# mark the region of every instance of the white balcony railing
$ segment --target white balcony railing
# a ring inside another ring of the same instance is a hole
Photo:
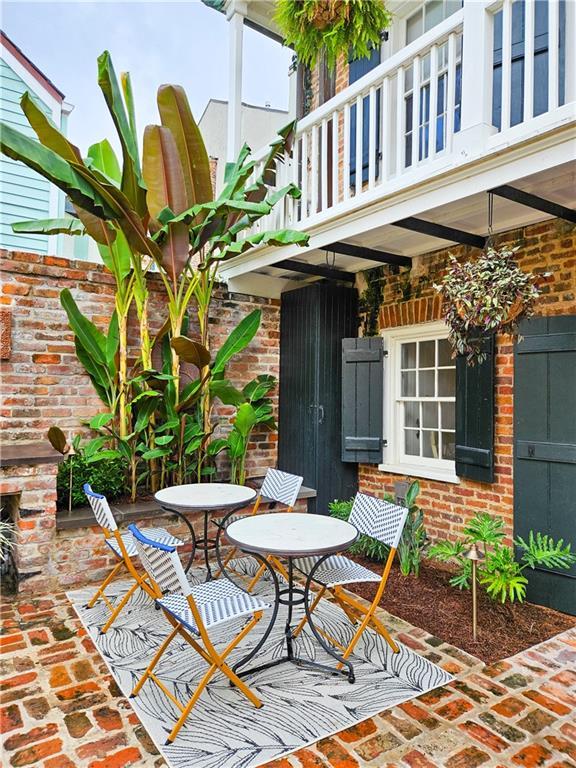
[[[464,7],[362,77],[299,122],[292,156],[277,164],[277,187],[292,181],[302,188],[300,201],[288,200],[258,225],[262,228],[292,226],[303,227],[404,186],[472,155],[480,156],[498,144],[518,140],[520,124],[527,128],[540,114],[551,113],[574,101],[576,69],[574,64],[576,3],[551,0],[547,3],[475,0],[465,0]],[[261,163],[265,150],[255,156]]]

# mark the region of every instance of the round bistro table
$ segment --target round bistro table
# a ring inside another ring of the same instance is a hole
[[[276,593],[273,616],[265,633],[253,650],[232,668],[240,677],[287,662],[304,667],[323,670],[331,673],[340,672],[348,677],[350,682],[354,682],[354,672],[352,664],[340,656],[324,639],[314,624],[309,607],[309,593],[313,574],[320,563],[334,553],[347,549],[359,536],[358,530],[348,522],[327,516],[289,512],[283,513],[258,514],[232,522],[226,529],[226,535],[230,542],[244,552],[254,555],[259,562],[267,563],[266,555],[274,555],[284,558],[287,562],[288,583],[282,587],[274,570],[270,565],[268,569],[272,575]],[[341,670],[320,663],[297,658],[293,651],[292,621],[293,607],[304,603],[309,626],[315,637],[324,650],[346,668]],[[242,667],[255,657],[268,638],[275,622],[280,604],[286,605],[288,610],[284,632],[286,653],[270,662],[240,671]],[[318,556],[319,560],[309,575],[304,589],[294,584],[294,558]]]
[[[215,548],[215,539],[209,538],[208,532],[209,518],[210,514],[215,511],[227,511],[241,508],[253,501],[257,493],[254,489],[245,486],[226,483],[198,483],[167,487],[155,493],[155,499],[163,509],[179,516],[185,523],[191,532],[193,544],[193,550],[185,569],[186,573],[191,566],[194,558],[194,544],[204,552],[204,557],[207,573],[206,581],[211,581],[212,573],[210,566],[209,550]],[[203,535],[201,539],[196,540],[192,526],[185,513],[202,510],[204,514]]]

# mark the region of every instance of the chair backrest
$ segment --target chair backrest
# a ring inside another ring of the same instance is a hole
[[[99,525],[103,528],[111,532],[115,532],[118,528],[112,512],[105,496],[94,492],[89,484],[85,482],[83,489]]]
[[[408,509],[367,494],[357,493],[355,497],[349,520],[360,532],[378,540],[392,548],[397,549],[408,512]]]
[[[260,495],[273,501],[284,504],[292,509],[296,501],[303,481],[302,477],[287,473],[280,470],[269,468],[266,473],[266,475],[260,490]]]
[[[191,592],[191,587],[187,579],[175,546],[164,544],[149,538],[140,531],[135,524],[130,524],[128,528],[133,536],[140,559],[147,573],[163,594],[173,592],[180,592],[187,597]]]

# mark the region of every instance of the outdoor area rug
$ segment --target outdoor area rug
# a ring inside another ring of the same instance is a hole
[[[245,680],[263,702],[263,707],[257,709],[221,675],[215,674],[172,745],[165,745],[165,741],[180,713],[153,682],[147,681],[139,695],[128,700],[168,764],[174,768],[252,768],[308,745],[450,681],[451,675],[402,644],[395,655],[378,635],[368,629],[358,643],[352,658],[357,681],[352,685],[343,677],[300,668],[288,663],[248,676]],[[106,635],[99,635],[99,629],[107,618],[107,609],[100,604],[89,610],[83,607],[94,592],[93,588],[68,592],[68,597],[124,694],[128,695],[172,627],[143,591],[135,594]],[[187,703],[207,665],[186,642],[177,637],[169,647],[155,671],[179,701]],[[317,625],[345,644],[351,639],[353,630],[348,620],[338,607],[323,598],[315,613]],[[284,606],[265,645],[248,665],[256,666],[280,655],[283,648]],[[336,663],[321,648],[308,629],[295,640],[295,651],[298,656],[330,664]],[[259,624],[227,659],[231,666],[250,651],[266,628],[269,617],[266,612]],[[211,636],[217,648],[227,644],[245,623],[241,619],[212,628]],[[270,583],[262,578],[255,592],[271,600],[273,592]],[[106,592],[112,598],[125,592],[127,583],[116,582]],[[299,607],[294,610],[294,626],[299,620],[303,609]],[[241,561],[248,572],[255,561],[247,559]],[[202,571],[196,571],[189,581],[202,579]]]

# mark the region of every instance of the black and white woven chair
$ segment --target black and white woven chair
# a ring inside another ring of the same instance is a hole
[[[269,468],[257,496],[250,515],[258,514],[261,504],[272,503],[276,509],[277,504],[282,505],[282,511],[292,512],[304,478],[277,469]],[[219,574],[225,574],[230,562],[236,555],[238,549],[232,548],[222,559],[221,546],[221,540],[227,526],[244,515],[239,515],[233,510],[216,523],[219,529],[216,540],[216,553],[220,568]],[[248,584],[247,589],[251,591],[264,573],[265,566],[261,565],[255,575]],[[287,579],[287,572],[278,558],[270,557],[269,562]]]
[[[258,708],[263,704],[225,662],[228,655],[256,625],[269,605],[240,589],[227,579],[219,579],[193,586],[189,583],[174,547],[150,539],[132,523],[128,528],[133,535],[140,559],[148,574],[157,604],[162,610],[174,629],[162,643],[142,677],[133,690],[131,696],[136,696],[149,677],[176,706],[182,713],[168,737],[166,744],[173,741],[212,676],[219,670]],[[209,665],[187,704],[178,701],[153,671],[169,645],[179,634]],[[221,652],[217,652],[210,639],[209,630],[213,627],[243,616],[252,617]]]
[[[103,531],[107,546],[111,549],[118,561],[110,573],[104,580],[98,590],[87,604],[86,608],[92,608],[100,598],[105,603],[112,613],[101,629],[101,633],[105,633],[113,623],[134,592],[140,587],[153,597],[153,591],[147,583],[146,576],[139,573],[135,568],[132,558],[137,556],[136,546],[132,535],[129,531],[124,534],[120,534],[116,521],[105,496],[94,492],[89,484],[84,484],[83,489],[97,521]],[[118,603],[114,606],[104,592],[113,579],[124,567],[133,579],[134,583]],[[148,537],[173,546],[178,546],[184,543],[161,528],[149,528],[144,530]]]
[[[350,643],[346,647],[322,630],[316,627],[327,639],[342,650],[344,659],[348,658],[365,629],[369,626],[377,631],[390,646],[395,654],[400,649],[375,614],[385,588],[396,550],[400,540],[408,512],[405,508],[369,495],[357,493],[355,497],[349,520],[361,533],[372,537],[387,545],[390,549],[382,574],[376,573],[356,562],[342,555],[294,559],[294,566],[307,577],[307,592],[311,583],[319,584],[320,589],[307,610],[307,614],[293,632],[294,638],[300,633],[326,591],[330,593],[352,622],[357,628]],[[379,583],[375,596],[369,608],[356,600],[341,587],[347,583],[370,582]]]

